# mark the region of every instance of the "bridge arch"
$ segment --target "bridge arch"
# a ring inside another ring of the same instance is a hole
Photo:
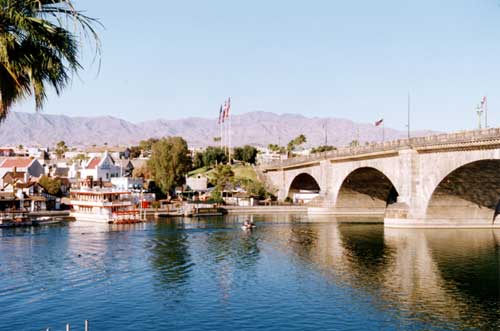
[[[397,198],[399,194],[393,181],[385,174],[381,171],[373,167],[368,166],[358,168],[350,172],[344,179],[338,191],[336,199],[335,208],[340,211],[345,210],[359,211],[366,210],[367,213],[384,213],[387,206],[397,201]]]
[[[321,188],[318,181],[310,174],[305,172],[302,172],[295,176],[288,187],[288,192],[287,197],[291,199],[295,202],[307,203],[319,195]]]
[[[429,197],[426,207],[426,219],[440,221],[459,221],[464,224],[470,221],[475,223],[479,220],[486,223],[493,224],[500,211],[500,159],[483,159],[466,163],[457,167],[448,173],[442,176]]]

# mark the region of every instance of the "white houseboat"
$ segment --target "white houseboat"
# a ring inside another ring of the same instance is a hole
[[[72,207],[71,216],[77,220],[105,223],[111,223],[120,224],[141,222],[140,210],[135,209],[135,203],[133,193],[123,190],[100,188],[81,188],[70,191],[70,203]]]

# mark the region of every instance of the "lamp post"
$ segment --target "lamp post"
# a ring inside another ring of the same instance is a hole
[[[482,120],[483,108],[478,105],[477,105],[475,109],[476,112],[478,116],[478,128],[479,130],[482,129]]]

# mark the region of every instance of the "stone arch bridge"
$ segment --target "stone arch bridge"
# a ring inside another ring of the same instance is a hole
[[[305,192],[318,194],[309,204],[308,212],[337,215],[376,216],[383,217],[386,226],[399,227],[500,227],[500,143],[500,129],[496,128],[398,140],[352,148],[343,148],[332,152],[320,153],[305,157],[295,158],[261,167],[268,183],[274,187],[280,200],[299,195]]]

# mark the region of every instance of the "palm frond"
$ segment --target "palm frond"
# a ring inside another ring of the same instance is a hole
[[[42,109],[46,96],[46,91],[48,86],[52,87],[59,95],[67,85],[73,75],[83,68],[78,59],[82,44],[81,39],[92,41],[95,52],[94,60],[101,56],[101,45],[95,26],[103,26],[99,21],[76,10],[71,0],[0,0],[0,121],[3,120],[14,103],[26,97],[34,97],[37,111]]]

